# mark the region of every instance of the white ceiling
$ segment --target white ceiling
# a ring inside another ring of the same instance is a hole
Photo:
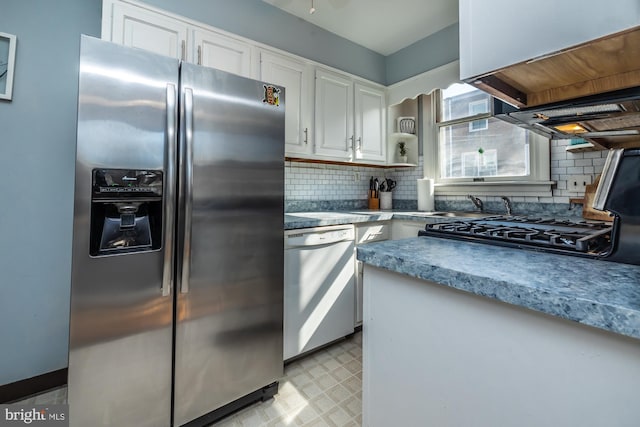
[[[329,31],[386,56],[395,52],[458,21],[458,0],[314,0],[315,13],[310,15],[311,0],[262,0],[268,3]]]

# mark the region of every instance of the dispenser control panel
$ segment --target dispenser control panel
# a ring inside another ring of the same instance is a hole
[[[92,174],[92,195],[90,245],[90,256],[100,256],[157,250],[161,248],[163,205],[163,171],[136,169],[93,169]]]
[[[162,171],[142,170],[116,169],[93,169],[93,199],[143,197],[157,197],[162,196]]]

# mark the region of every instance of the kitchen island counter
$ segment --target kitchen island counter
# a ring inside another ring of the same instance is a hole
[[[471,293],[566,319],[631,337],[640,339],[640,267],[578,257],[507,248],[483,244],[431,237],[419,237],[408,239],[374,243],[358,248],[357,259],[367,264]]]
[[[640,417],[640,409],[635,403],[640,374],[640,267],[582,258],[431,237],[419,237],[393,241],[375,242],[358,247],[357,258],[364,262],[363,365],[363,425],[370,427],[398,425],[539,427],[543,425],[594,427],[605,425],[634,427]]]

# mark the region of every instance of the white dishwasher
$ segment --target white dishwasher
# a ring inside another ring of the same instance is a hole
[[[285,230],[284,308],[284,360],[290,359],[341,338],[354,332],[354,314],[355,299],[354,276],[354,225],[342,225],[292,230]]]

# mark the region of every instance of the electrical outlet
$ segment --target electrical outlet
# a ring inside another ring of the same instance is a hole
[[[355,172],[354,175],[354,181],[360,181],[360,172]]]
[[[567,190],[573,192],[584,193],[587,185],[591,184],[593,178],[589,175],[572,175],[568,177]]]

